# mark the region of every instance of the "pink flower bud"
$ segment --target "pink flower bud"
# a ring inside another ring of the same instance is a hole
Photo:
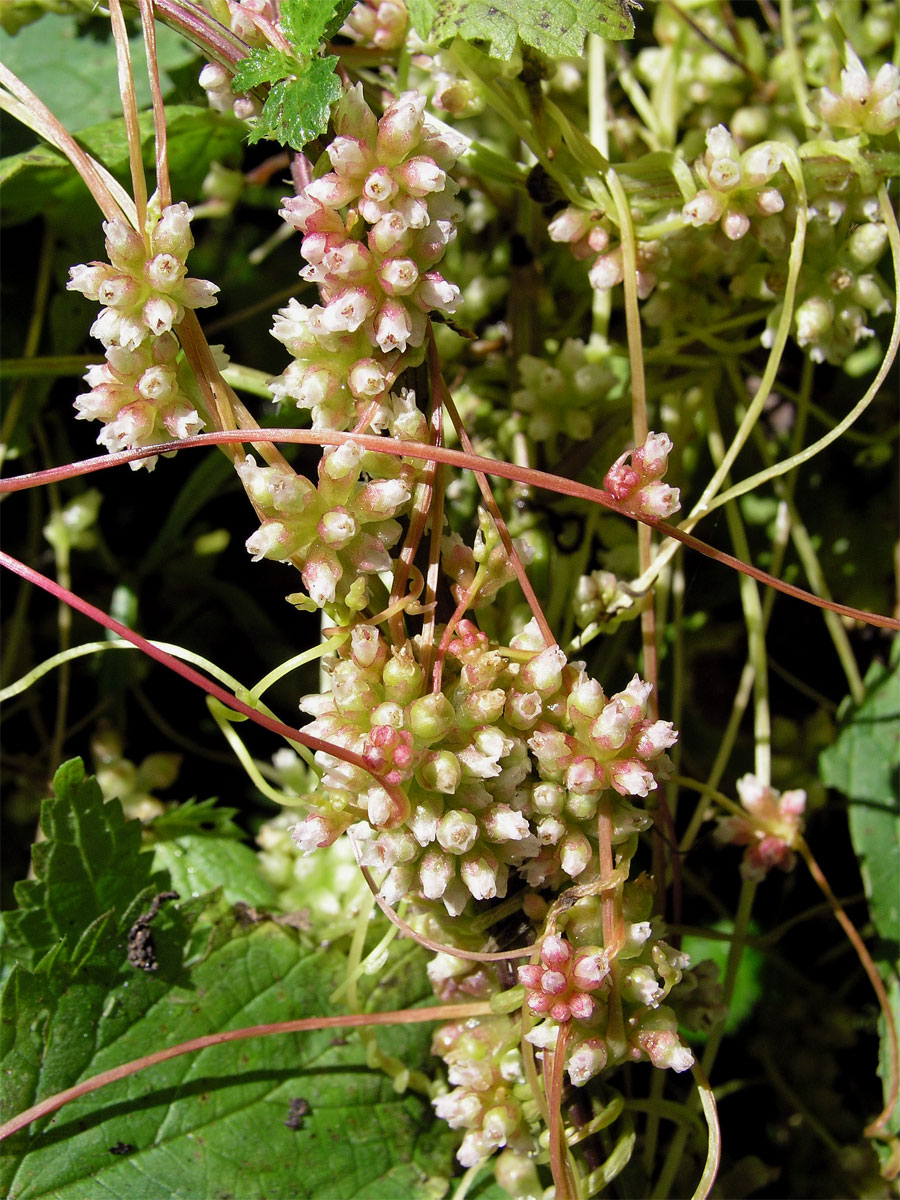
[[[452,810],[445,814],[438,824],[436,836],[438,842],[446,852],[461,855],[469,851],[475,843],[479,835],[478,822],[472,814],[464,810]]]
[[[364,140],[355,137],[338,136],[329,145],[327,149],[335,174],[346,180],[358,181],[371,169],[375,161],[373,153]]]
[[[147,329],[154,337],[167,332],[179,321],[182,315],[181,307],[172,299],[166,296],[151,296],[145,303],[142,310],[142,318]]]
[[[421,139],[423,128],[423,117],[425,105],[425,97],[419,93],[409,91],[404,93],[388,107],[378,124],[378,131],[376,145],[376,154],[379,161],[390,166],[400,163]]]
[[[216,303],[215,296],[219,290],[218,286],[209,281],[193,278],[185,278],[177,295],[180,304],[189,309],[193,309],[210,307]]]
[[[358,287],[348,287],[339,292],[328,304],[322,314],[323,325],[329,332],[354,331],[360,327],[375,307],[375,298],[369,290]]]
[[[394,174],[401,186],[410,194],[417,197],[422,197],[442,190],[446,182],[446,174],[432,159],[425,157],[417,157],[408,160],[394,170]]]
[[[548,231],[550,238],[555,242],[573,243],[578,241],[589,233],[591,225],[589,214],[582,209],[569,206],[554,217],[549,224]]]
[[[415,262],[409,258],[391,258],[383,261],[378,269],[378,279],[384,291],[390,296],[407,295],[415,288],[419,280],[419,272]]]
[[[460,863],[460,877],[474,898],[478,900],[492,899],[505,892],[505,886],[501,881],[497,860],[485,853],[465,856]]]
[[[359,360],[351,367],[348,378],[348,385],[352,395],[357,399],[372,399],[382,395],[387,390],[387,376],[381,364],[373,358]]]
[[[374,330],[375,340],[383,353],[387,353],[396,349],[404,352],[412,337],[413,331],[411,316],[403,304],[395,300],[388,300],[382,306],[374,320]]]
[[[578,877],[588,866],[592,858],[592,851],[590,843],[586,837],[579,833],[570,833],[563,841],[560,846],[560,865],[563,871],[572,878]]]
[[[129,308],[139,301],[146,292],[130,275],[112,275],[104,279],[98,287],[96,299],[101,303],[111,308],[124,310]]]
[[[157,224],[150,234],[151,246],[154,255],[168,253],[183,261],[195,243],[189,226],[194,214],[185,202],[171,205],[164,209]]]
[[[67,289],[80,292],[88,299],[97,301],[99,294],[99,287],[113,274],[113,268],[104,263],[94,262],[88,265],[81,264],[71,267],[69,273],[69,279],[66,285]]]
[[[135,268],[143,264],[146,254],[143,238],[133,229],[123,221],[114,220],[103,223],[107,252],[113,265],[122,269]]]
[[[173,291],[178,285],[187,271],[183,263],[171,253],[160,253],[145,264],[144,273],[147,282],[154,288],[164,292]]]

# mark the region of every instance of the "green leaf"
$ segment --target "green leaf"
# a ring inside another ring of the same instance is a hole
[[[874,663],[866,677],[866,697],[857,708],[846,702],[842,712],[843,719],[834,745],[820,754],[820,774],[826,784],[843,792],[848,797],[850,833],[857,853],[872,919],[882,939],[895,945],[900,941],[900,897],[896,884],[900,874],[900,802],[897,785],[900,768],[900,642],[895,642],[890,667]]]
[[[233,820],[239,809],[218,804],[215,797],[200,801],[192,798],[173,807],[153,818],[148,827],[151,838],[155,840],[176,838],[185,834],[204,835],[209,837],[242,840],[245,835]]]
[[[49,13],[43,20],[22,30],[13,38],[2,38],[3,63],[27,84],[70,132],[107,120],[122,112],[117,81],[116,49],[107,23]],[[169,74],[197,59],[197,51],[175,32],[163,26],[157,26],[157,50],[163,96],[168,97],[173,87]],[[138,31],[129,38],[139,108],[149,107],[151,99],[144,59],[143,36]]]
[[[354,0],[287,0],[281,6],[281,28],[301,56],[314,53],[323,41],[330,39],[340,28],[353,6]]]
[[[445,43],[458,36],[470,42],[484,43],[494,57],[508,59],[514,52],[517,38],[545,54],[553,56],[580,56],[587,34],[594,33],[611,40],[632,38],[634,31],[629,0],[436,0],[433,6],[434,16],[428,30],[421,28],[427,20],[427,8],[420,1],[413,19],[416,32],[439,43]]]
[[[433,1137],[431,1105],[422,1095],[396,1093],[386,1075],[366,1069],[365,1044],[355,1032],[342,1037],[328,1029],[300,1035],[280,1035],[227,1044],[170,1060],[80,1099],[5,1143],[3,1193],[18,1200],[94,1200],[99,1195],[141,1200],[230,1196],[236,1200],[334,1200],[355,1197],[382,1200],[423,1196],[426,1178],[451,1173],[452,1141],[440,1127]],[[17,968],[4,991],[4,1071],[7,1114],[103,1070],[210,1031],[330,1012],[328,996],[341,975],[344,960],[333,950],[305,950],[295,931],[266,922],[239,931],[176,984],[142,977],[104,993],[74,987],[56,1001],[41,979]],[[397,1029],[393,1038],[403,1040],[407,1031]]]
[[[32,851],[35,879],[17,882],[14,891],[19,908],[3,915],[8,945],[17,961],[29,966],[61,939],[71,950],[92,921],[111,912],[122,914],[153,882],[152,856],[141,851],[141,822],[126,820],[119,801],[105,802],[94,777],[86,777],[82,760],[74,759],[61,766],[54,778],[54,797],[43,802],[40,823],[47,840],[36,842]]]
[[[16,224],[42,214],[65,238],[80,240],[79,228],[96,229],[98,209],[77,173],[62,155],[48,147],[39,146],[0,160],[0,182],[3,186],[4,224]],[[167,107],[168,155],[174,195],[191,203],[200,193],[200,187],[212,161],[225,163],[238,162],[245,126],[229,115],[216,113],[206,107],[179,105]],[[77,140],[130,189],[128,145],[123,121],[116,120],[80,130]],[[155,159],[152,113],[141,114],[140,125],[144,166],[152,169]]]
[[[264,83],[276,82],[291,74],[296,61],[283,51],[270,47],[253,49],[239,64],[233,76],[232,85],[236,94],[244,93]]]
[[[272,85],[257,123],[251,133],[249,140],[255,142],[264,138],[270,138],[300,151],[307,143],[327,130],[331,107],[342,95],[341,82],[333,70],[338,61],[334,55],[323,58],[316,57],[303,66],[298,75],[280,80]],[[295,63],[293,70],[299,69]]]
[[[278,892],[260,874],[258,857],[248,846],[227,837],[213,837],[203,834],[187,834],[158,842],[155,846],[153,860],[155,868],[170,874],[173,889],[183,896],[196,896],[221,887],[228,903],[242,902],[263,908],[277,906]]]

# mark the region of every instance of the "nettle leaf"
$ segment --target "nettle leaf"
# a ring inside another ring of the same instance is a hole
[[[31,851],[35,878],[16,883],[14,891],[19,908],[3,915],[8,948],[19,963],[30,966],[61,940],[71,950],[92,921],[109,913],[123,914],[139,896],[154,884],[152,857],[141,850],[141,822],[126,819],[118,801],[105,802],[95,778],[86,776],[82,760],[74,759],[61,766],[54,778],[54,796],[42,804],[41,827],[47,840],[36,842]]]
[[[15,1200],[94,1200],[99,1194],[130,1200],[193,1200],[200,1196],[229,1196],[236,1200],[333,1200],[336,1195],[381,1200],[424,1196],[427,1178],[452,1172],[453,1138],[439,1127],[432,1136],[432,1111],[426,1098],[410,1092],[398,1094],[385,1074],[367,1069],[365,1043],[356,1032],[343,1037],[327,1030],[299,1035],[279,1035],[213,1047],[201,1053],[178,1057],[82,1098],[9,1140],[3,1164],[3,1193]],[[3,1060],[7,1115],[82,1079],[156,1050],[208,1032],[333,1011],[328,999],[346,964],[336,950],[307,950],[295,931],[266,921],[233,934],[181,980],[136,979],[105,994],[75,988],[56,1001],[39,977],[17,968],[5,985]],[[406,1030],[397,1029],[390,1049],[401,1052]],[[404,1049],[422,1062],[412,1041]]]
[[[328,40],[337,33],[353,6],[354,0],[304,0],[284,0],[281,6],[281,29],[300,54],[314,52],[322,41]]]
[[[66,128],[73,132],[108,119],[122,112],[117,79],[116,48],[108,24],[47,12],[40,22],[22,30],[13,38],[4,38],[3,57],[5,65],[22,79],[53,112]],[[157,55],[164,98],[174,90],[172,75],[197,59],[198,51],[171,29],[158,25],[157,30]],[[148,107],[152,101],[146,71],[135,68],[135,84],[139,108]],[[143,37],[137,30],[129,38],[132,59],[137,65],[144,61]]]
[[[334,56],[318,57],[319,46],[339,29],[353,4],[347,0],[286,0],[281,9],[281,26],[296,54],[290,55],[271,47],[253,50],[238,66],[233,79],[233,90],[239,94],[267,83],[271,85],[261,113],[249,138],[252,143],[270,137],[299,151],[310,141],[327,130],[331,107],[342,93],[341,83],[333,70],[339,60]]]
[[[269,137],[299,151],[310,141],[327,130],[331,107],[342,95],[342,86],[334,70],[338,60],[336,56],[315,57],[300,68],[296,63],[291,69],[299,73],[272,83],[261,113],[249,137],[250,143]]]
[[[66,239],[80,240],[79,228],[96,230],[97,206],[73,167],[60,153],[46,146],[36,146],[29,150],[0,160],[0,183],[3,187],[4,224],[17,224],[40,214]],[[230,164],[239,162],[245,126],[231,115],[217,113],[207,107],[179,105],[167,107],[168,156],[174,195],[191,203],[200,195],[200,187],[212,161]],[[129,177],[129,149],[124,125],[121,119],[79,130],[77,141],[127,186]],[[143,113],[139,119],[144,167],[153,168],[155,160],[152,113]]]
[[[900,940],[900,896],[896,885],[900,874],[900,802],[898,788],[900,773],[900,642],[894,642],[891,666],[874,663],[866,676],[866,698],[857,708],[845,703],[842,723],[835,743],[820,755],[820,772],[824,783],[843,792],[848,797],[850,833],[858,856],[872,919],[880,936],[895,947]]]
[[[494,57],[508,59],[514,52],[517,39],[550,56],[579,56],[582,52],[587,34],[594,33],[611,40],[623,40],[633,36],[634,29],[629,0],[433,0],[419,0],[413,19],[417,34],[439,43],[445,43],[456,37],[483,44]],[[433,9],[433,18],[428,25],[428,8]]]

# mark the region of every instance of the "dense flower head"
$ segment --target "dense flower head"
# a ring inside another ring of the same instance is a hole
[[[210,282],[186,277],[185,258],[194,244],[190,229],[191,211],[185,203],[167,206],[161,213],[149,212],[145,237],[121,220],[115,219],[103,223],[109,263],[93,262],[71,268],[67,287],[105,305],[90,332],[107,347],[117,346],[134,351],[147,340],[169,332],[183,319],[185,310],[207,307],[215,303],[216,286]]]
[[[587,1020],[593,1015],[595,1006],[594,994],[606,984],[609,973],[609,960],[607,954],[598,948],[581,949],[577,954],[568,940],[556,935],[548,935],[541,945],[540,964],[523,966],[518,969],[519,982],[525,985],[527,1007],[536,1015],[548,1015],[558,1022],[565,1022],[573,1018]]]
[[[885,135],[900,127],[900,70],[892,63],[883,63],[872,80],[851,46],[846,44],[846,67],[841,73],[839,94],[827,87],[820,89],[811,98],[811,104],[826,123],[836,128],[854,130],[874,135]]]
[[[524,1079],[516,1024],[505,1016],[450,1024],[439,1027],[433,1038],[432,1052],[448,1064],[448,1079],[455,1089],[432,1100],[437,1115],[448,1122],[451,1127],[467,1131],[456,1157],[464,1167],[473,1166],[504,1146],[528,1154],[533,1148],[527,1121],[522,1086]]]
[[[319,287],[322,304],[309,309],[294,302],[277,319],[274,331],[299,361],[279,379],[275,395],[294,398],[300,407],[311,407],[320,426],[347,428],[355,422],[361,401],[379,399],[387,390],[399,356],[423,344],[429,311],[452,313],[459,302],[460,291],[434,268],[454,234],[463,209],[456,199],[458,186],[447,174],[466,143],[451,131],[439,132],[424,118],[424,98],[415,92],[402,93],[377,120],[358,86],[348,89],[334,113],[336,136],[327,148],[333,170],[313,179],[295,196],[286,198],[280,215],[304,234],[300,250],[307,264],[299,274]]]
[[[748,774],[737,781],[738,794],[747,815],[730,815],[719,818],[715,835],[718,842],[746,846],[741,865],[741,876],[747,880],[761,881],[773,866],[788,872],[794,865],[796,840],[800,835],[806,804],[806,792],[799,789],[779,793],[775,789],[761,783],[754,775]]]
[[[514,406],[527,415],[527,433],[534,442],[544,441],[560,433],[576,440],[585,440],[593,434],[598,411],[617,380],[607,363],[610,349],[605,339],[595,335],[586,343],[579,339],[567,339],[551,360],[524,354],[517,363],[521,387],[511,395]]]
[[[584,875],[596,860],[597,802],[611,792],[613,840],[620,844],[649,825],[649,818],[623,798],[644,796],[670,768],[665,751],[676,739],[671,724],[645,717],[649,687],[635,677],[627,689],[608,700],[579,664],[569,664],[558,646],[547,647],[530,626],[513,640],[512,652],[527,651],[527,661],[511,660],[468,619],[463,619],[449,642],[440,692],[429,691],[415,641],[391,649],[376,628],[358,624],[335,660],[327,663],[332,691],[304,698],[300,706],[314,718],[305,731],[363,757],[368,771],[321,752],[316,758],[323,772],[320,791],[305,796],[311,814],[294,835],[305,851],[331,842],[354,822],[364,863],[383,872],[382,894],[392,902],[409,893],[442,905],[454,916],[470,901],[505,896],[511,874],[523,877],[534,887]],[[388,784],[400,787],[405,799],[401,807],[387,789]]]
[[[367,594],[363,577],[388,570],[392,562],[389,552],[401,535],[401,527],[395,518],[408,509],[418,468],[395,461],[395,477],[363,479],[367,459],[359,448],[350,443],[326,452],[320,462],[318,485],[281,467],[260,467],[251,454],[235,465],[239,476],[264,523],[245,543],[255,562],[262,558],[294,562],[300,567],[304,585],[318,607],[337,602],[349,603],[356,609],[364,606]]]
[[[185,203],[169,205],[161,211],[151,202],[143,235],[120,219],[111,219],[103,225],[109,264],[96,261],[71,267],[67,288],[105,305],[90,331],[106,347],[106,363],[90,367],[84,378],[92,390],[75,400],[78,418],[105,422],[96,441],[112,452],[188,437],[200,431],[204,424],[188,392],[189,384],[184,373],[179,379],[178,343],[173,331],[183,319],[186,311],[214,304],[217,287],[208,281],[186,277],[186,258],[194,243],[190,228],[192,213]],[[155,456],[133,463],[132,468],[154,469]]]
[[[680,491],[661,481],[667,469],[672,443],[668,435],[650,432],[643,445],[620,456],[606,474],[603,484],[614,498],[636,515],[666,519],[674,514],[680,506]]]
[[[351,10],[339,33],[363,46],[383,51],[395,50],[404,44],[409,18],[405,0],[358,0]]]
[[[744,237],[750,228],[752,216],[771,216],[784,210],[784,200],[780,192],[769,183],[781,168],[782,152],[776,143],[762,143],[741,151],[735,139],[724,125],[717,125],[706,132],[706,154],[694,164],[694,170],[704,187],[683,206],[682,214],[685,221],[696,228],[718,222],[727,237],[734,241]]]

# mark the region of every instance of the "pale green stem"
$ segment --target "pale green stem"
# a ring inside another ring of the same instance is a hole
[[[743,880],[734,925],[734,934],[730,949],[723,986],[723,999],[726,1009],[730,1006],[744,950],[757,885],[755,881]],[[685,1124],[676,1131],[660,1175],[652,1194],[652,1200],[664,1200],[671,1195],[671,1191],[689,1135],[689,1129]],[[727,1021],[727,1016],[712,1029],[702,1057],[701,1068],[705,1076],[709,1076],[723,1038]]]
[[[219,729],[246,773],[257,789],[264,795],[278,805],[291,808],[306,807],[305,802],[299,797],[276,788],[266,781],[243,742],[233,727],[234,721],[244,721],[245,717],[235,713],[213,697],[207,697],[207,705]]]
[[[229,363],[220,373],[227,384],[236,390],[245,392],[263,399],[271,401],[273,397],[269,385],[273,377],[271,373],[234,363]]]
[[[772,345],[760,383],[735,436],[722,460],[687,519],[681,523],[680,528],[689,532],[706,515],[721,503],[713,505],[713,499],[717,494],[762,412],[775,380],[793,320],[794,304],[799,273],[802,265],[807,223],[807,205],[806,190],[799,161],[794,151],[785,153],[784,164],[794,183],[797,195],[797,216],[788,259],[788,273],[781,312]],[[678,545],[670,540],[660,550],[651,566],[631,585],[637,592],[644,592],[649,588],[658,573],[676,551]],[[735,489],[731,489],[729,496],[734,495]]]
[[[753,671],[754,701],[754,760],[755,775],[766,786],[771,782],[771,716],[769,704],[768,676],[765,641],[765,624],[758,584],[748,576],[741,574],[738,582],[747,631],[748,645],[748,661]],[[733,503],[726,506],[726,519],[735,554],[745,561],[750,562],[750,549],[737,506]],[[718,423],[718,417],[711,397],[707,393],[707,418],[709,425],[708,441],[713,462],[717,464],[723,460],[725,448]]]
[[[822,438],[787,459],[736,484],[707,506],[707,513],[772,479],[779,477],[810,460],[836,441],[855,423],[876,397],[892,366],[900,344],[900,305],[895,304],[893,325],[889,345],[877,374],[861,399],[841,421]],[[900,234],[886,189],[882,184],[877,191],[881,216],[886,225],[892,254],[892,261],[895,280],[900,280]]]
[[[249,692],[248,703],[255,705],[261,696],[281,678],[307,663],[322,657],[337,649],[346,642],[349,637],[349,630],[336,635],[325,642],[300,653],[275,668],[260,680]]]
[[[625,191],[616,172],[610,168],[606,175],[606,182],[616,208],[623,259],[625,315],[631,376],[632,418],[634,442],[636,447],[643,445],[648,436],[648,424],[641,324],[637,290],[637,249],[630,209]],[[650,716],[654,717],[658,711],[658,664],[655,613],[651,604],[642,609],[640,617],[642,639],[643,675],[653,686]],[[637,532],[639,569],[643,577],[651,569],[652,553],[652,536],[650,527],[640,524]]]
[[[790,64],[789,72],[797,110],[807,130],[814,128],[816,123],[809,106],[804,66],[798,49],[793,8],[793,0],[781,0],[781,29],[786,55]]]
[[[588,40],[588,90],[589,134],[591,142],[605,158],[609,159],[609,135],[606,66],[605,51],[606,41],[592,33]],[[611,310],[611,294],[609,290],[592,289],[592,322],[594,332],[606,337],[608,333]]]

